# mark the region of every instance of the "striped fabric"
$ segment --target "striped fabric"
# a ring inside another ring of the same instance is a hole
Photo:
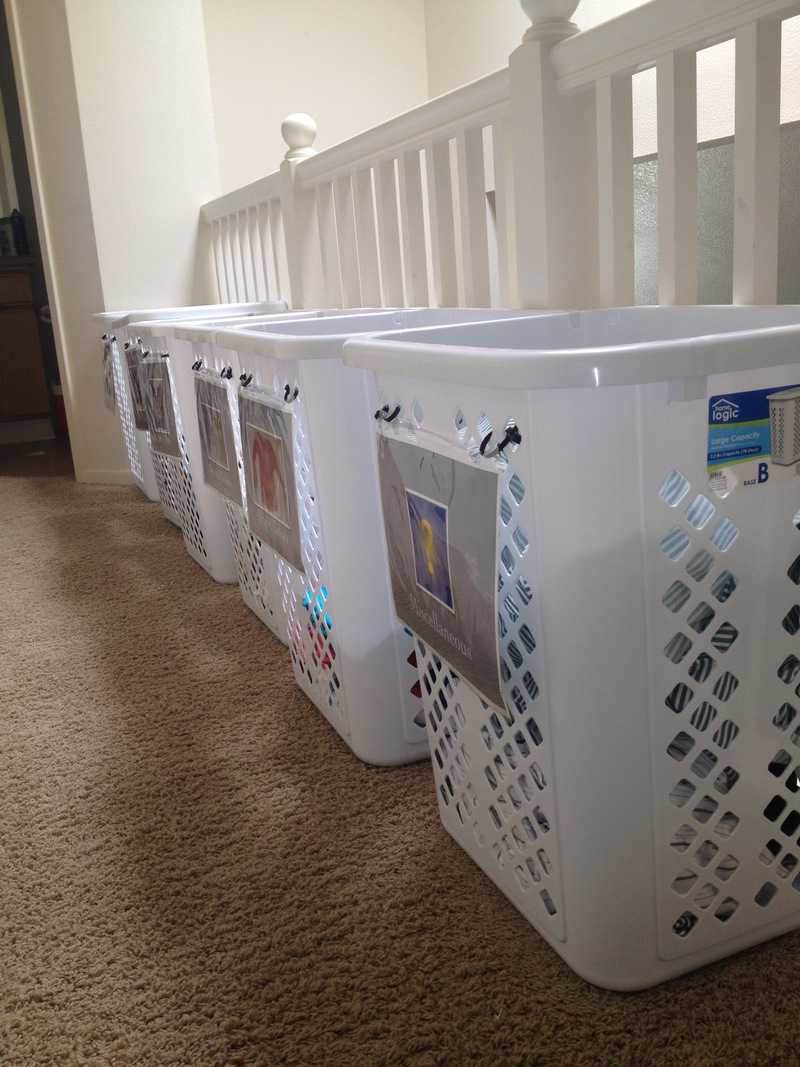
[[[685,657],[692,648],[692,642],[683,633],[677,633],[670,641],[665,649],[665,654],[670,661],[675,664],[679,664]]]
[[[707,576],[713,564],[713,558],[711,554],[705,550],[701,550],[694,554],[687,565],[686,569],[688,573],[695,581],[700,582]]]
[[[719,806],[717,801],[706,794],[698,803],[695,807],[692,812],[693,817],[700,823],[706,823],[714,814]]]
[[[678,852],[685,852],[693,842],[697,835],[697,831],[688,824],[682,824],[674,833],[670,844],[673,849]]]
[[[731,854],[727,854],[719,863],[715,870],[716,876],[722,881],[727,881],[736,871],[740,864],[738,859]]]
[[[672,883],[672,889],[679,894],[684,895],[688,893],[697,880],[698,876],[691,868],[685,868],[678,873]]]
[[[723,702],[727,702],[739,686],[738,680],[732,673],[725,671],[717,680],[714,687],[714,695]]]
[[[730,720],[725,720],[719,727],[715,733],[713,739],[718,746],[723,749],[727,749],[734,742],[740,731],[738,726]]]
[[[679,683],[674,688],[667,698],[666,703],[669,708],[677,714],[682,713],[691,701],[694,695],[694,691],[687,685],[683,683]]]
[[[772,721],[774,726],[780,730],[787,730],[796,717],[797,713],[795,709],[788,703],[784,703],[774,717]]]
[[[668,609],[674,613],[680,611],[690,598],[691,593],[688,587],[682,582],[678,580],[672,584],[663,597],[663,603]]]
[[[692,737],[681,730],[673,739],[667,749],[667,754],[677,761],[683,760],[688,754],[694,746],[694,741]]]
[[[701,653],[693,663],[689,670],[690,676],[699,683],[705,682],[710,676],[715,665],[713,658],[706,653]]]
[[[706,883],[698,889],[693,899],[699,908],[703,910],[707,909],[718,895],[718,889],[711,883]]]
[[[717,716],[717,709],[709,703],[705,701],[693,712],[690,722],[697,730],[701,732],[707,729]]]
[[[800,605],[794,605],[786,615],[783,620],[782,625],[784,629],[789,635],[794,636],[800,631]]]
[[[729,571],[725,570],[716,578],[711,588],[712,595],[721,603],[725,603],[733,593],[737,586],[737,580],[733,574]]]
[[[715,616],[715,611],[706,602],[700,602],[692,611],[689,616],[688,621],[689,626],[699,634],[704,632],[713,620]]]
[[[681,808],[685,806],[694,794],[696,790],[694,785],[687,779],[684,778],[678,781],[672,789],[670,793],[670,800],[676,807]]]
[[[738,631],[730,621],[722,624],[711,639],[711,645],[721,652],[726,652],[732,647],[738,636]]]

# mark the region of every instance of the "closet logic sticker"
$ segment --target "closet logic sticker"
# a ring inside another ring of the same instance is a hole
[[[738,487],[757,487],[798,475],[800,463],[800,387],[796,385],[714,396],[709,400],[707,464],[711,489],[719,495],[724,497]]]

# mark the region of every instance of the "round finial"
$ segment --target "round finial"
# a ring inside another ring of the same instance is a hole
[[[317,134],[317,125],[312,117],[304,113],[291,113],[283,121],[281,125],[281,131],[283,139],[288,146],[288,150],[285,155],[285,160],[294,161],[304,159],[316,154],[313,144]]]
[[[520,0],[520,4],[531,22],[530,26],[524,36],[523,40],[561,39],[572,35],[578,31],[578,27],[571,19],[581,0]]]

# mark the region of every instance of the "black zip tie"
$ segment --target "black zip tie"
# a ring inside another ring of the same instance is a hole
[[[113,344],[114,343],[118,340],[117,339],[116,335],[111,335],[110,340]]]
[[[124,344],[124,350],[128,350],[130,348],[131,342],[127,341]]]
[[[222,378],[228,380],[232,379],[233,372],[232,367],[228,366],[229,367],[224,367],[220,373]]]
[[[381,420],[391,424],[399,415],[401,410],[401,405],[397,404],[393,411],[392,411],[387,403],[383,407],[376,411],[374,416],[376,420]]]
[[[251,374],[242,373],[240,376],[240,382],[241,386],[246,388],[252,381],[253,375]]]
[[[292,392],[290,385],[286,384],[284,392],[284,402],[289,403],[293,401],[298,397],[299,393],[299,389],[296,385]]]
[[[484,438],[479,447],[480,454],[485,458],[490,458],[502,454],[505,448],[512,444],[519,445],[522,440],[522,435],[515,423],[511,423],[506,428],[505,435],[496,448],[487,454],[486,449],[491,439],[493,431],[490,431]]]
[[[199,371],[202,367],[202,360],[198,359],[192,365],[192,371]]]
[[[165,359],[169,358],[170,353],[166,352],[162,352],[161,354],[160,352],[160,358]]]

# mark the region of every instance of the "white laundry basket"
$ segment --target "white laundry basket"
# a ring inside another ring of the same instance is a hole
[[[235,305],[202,305],[190,307],[137,310],[121,310],[98,313],[93,316],[103,329],[103,343],[110,342],[113,365],[117,412],[133,481],[151,501],[165,500],[164,484],[157,479],[150,450],[147,430],[142,418],[141,407],[137,405],[133,390],[138,390],[138,372],[139,350],[136,346],[136,333],[130,329],[132,323],[147,319],[170,319],[181,318],[202,319],[210,315],[238,314],[242,315],[263,309],[264,305],[243,303]],[[180,524],[178,514],[173,511],[168,515],[172,521]]]
[[[378,426],[377,447],[384,485],[393,483],[387,457],[404,456],[407,442],[431,451],[431,470],[447,459],[458,476],[497,475],[496,509],[474,519],[495,555],[494,666],[502,699],[486,700],[467,679],[449,640],[417,634],[416,642],[441,818],[450,833],[577,972],[596,984],[621,990],[645,987],[800,926],[800,479],[771,455],[770,402],[800,384],[800,308],[673,308],[597,311],[407,333],[348,342],[346,363],[374,371],[372,407],[400,408],[403,416]],[[457,557],[466,527],[458,527],[447,544]],[[386,533],[398,545],[390,519]]]
[[[296,680],[338,733],[361,759],[374,764],[395,764],[423,758],[427,753],[415,657],[410,633],[395,621],[391,605],[385,551],[381,537],[374,461],[370,452],[372,415],[366,408],[365,375],[342,365],[342,347],[348,336],[398,326],[472,321],[504,312],[441,309],[367,312],[337,318],[220,330],[215,334],[216,347],[234,349],[247,387],[240,390],[240,402],[265,400],[292,420],[293,473],[299,524],[298,550],[304,573],[284,557],[278,563],[276,575],[286,613],[289,644]]]
[[[137,372],[129,368],[126,358],[126,353],[129,346],[124,312],[99,313],[93,317],[104,325],[105,331],[102,337],[103,345],[109,344],[113,372],[117,413],[133,481],[149,500],[156,501],[160,498],[145,428],[137,426],[130,374]]]
[[[181,528],[187,552],[218,582],[234,582],[237,578],[236,565],[231,548],[224,509],[217,495],[207,488],[198,473],[199,451],[192,385],[192,346],[174,336],[177,324],[186,322],[229,323],[270,313],[281,315],[287,306],[282,302],[245,305],[208,306],[196,320],[185,315],[173,314],[162,319],[142,319],[130,324],[130,331],[148,354],[142,358],[145,366],[160,364],[167,381],[174,434],[171,448],[169,435],[162,440],[158,434],[147,433],[163,514]]]
[[[198,421],[192,376],[201,380],[212,379],[227,391],[230,422],[240,474],[240,500],[234,500],[218,495],[217,508],[224,511],[241,593],[244,602],[283,644],[288,644],[287,619],[284,572],[287,565],[268,545],[263,544],[248,526],[238,418],[238,391],[241,369],[237,351],[215,344],[216,325],[196,323],[177,326],[173,330],[171,344],[176,353],[175,368],[179,368],[183,379],[180,384],[182,412],[186,412],[190,405],[192,414],[185,417],[192,430],[187,435],[188,448],[199,478],[202,470]],[[285,322],[311,318],[338,316],[349,313],[334,309],[286,312],[278,321]],[[274,321],[273,317],[247,319],[250,327]],[[228,329],[237,324],[229,323]]]

